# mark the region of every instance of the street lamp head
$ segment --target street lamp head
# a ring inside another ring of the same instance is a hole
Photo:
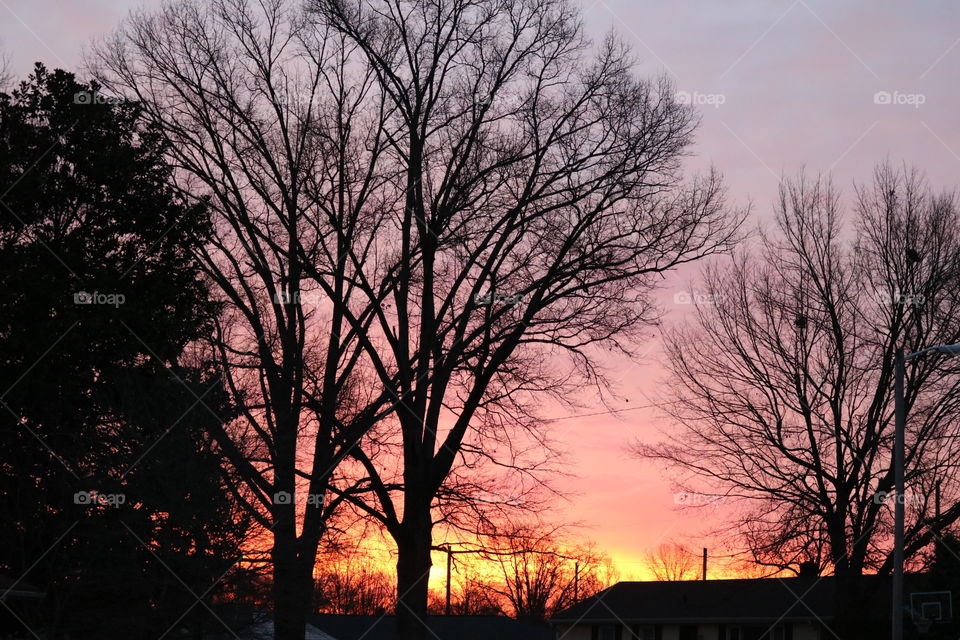
[[[960,344],[955,344],[951,345],[944,345],[933,348],[939,353],[947,355],[960,355]]]
[[[917,357],[922,356],[931,352],[936,352],[945,355],[960,355],[960,344],[954,344],[950,345],[942,345],[926,348],[916,352],[905,355],[903,360],[911,360]]]

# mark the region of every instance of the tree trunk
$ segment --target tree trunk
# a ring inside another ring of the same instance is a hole
[[[431,566],[432,526],[430,511],[428,506],[426,509],[417,508],[405,514],[400,533],[396,540],[398,548],[397,573],[397,598],[396,615],[398,640],[425,640],[431,636],[426,626],[429,574]]]
[[[864,591],[865,586],[860,573],[848,569],[843,573],[835,574],[835,595],[834,599],[835,615],[833,626],[834,635],[843,640],[859,640],[863,638],[885,638],[889,636],[890,619],[884,616],[882,612],[878,612],[875,604],[879,598],[879,594],[869,594]]]
[[[305,562],[305,557],[298,556],[296,538],[288,536],[276,536],[274,542],[272,556],[274,567],[273,574],[274,640],[304,640],[306,627],[312,596],[312,563]]]
[[[876,627],[875,610],[865,598],[862,576],[866,537],[861,535],[852,542],[849,541],[844,514],[848,512],[849,507],[847,501],[839,501],[837,508],[837,513],[829,522],[831,553],[834,567],[834,605],[835,615],[833,623],[829,625],[834,634],[842,640],[858,640],[862,638],[881,638],[886,637],[884,630]]]
[[[855,605],[856,601],[853,591],[855,587],[852,576],[844,572],[835,574],[834,579],[835,590],[834,595],[834,607],[835,615],[834,619],[835,633],[841,640],[852,640],[851,634],[855,629],[855,623],[858,616]]]

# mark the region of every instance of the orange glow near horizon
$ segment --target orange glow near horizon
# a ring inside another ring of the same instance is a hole
[[[652,581],[657,580],[650,568],[644,555],[611,554],[611,560],[616,573],[613,582],[626,581]],[[455,587],[466,577],[475,578],[479,575],[487,578],[496,579],[498,575],[496,566],[467,555],[458,555],[453,566],[453,583]],[[369,544],[363,544],[362,563],[366,569],[373,568],[393,577],[395,570],[395,555],[393,549],[383,546],[376,548]],[[433,563],[431,567],[429,583],[430,589],[439,592],[444,591],[446,584],[446,554],[436,550],[432,555]],[[732,579],[750,576],[727,567],[715,560],[711,564],[708,556],[708,579]],[[701,560],[699,555],[695,554],[694,572],[687,579],[701,579]],[[323,557],[318,564],[318,571],[323,571]]]

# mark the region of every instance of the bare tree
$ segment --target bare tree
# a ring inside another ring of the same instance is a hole
[[[661,444],[641,447],[641,454],[670,464],[697,488],[743,500],[742,518],[735,522],[758,562],[796,572],[804,561],[832,571],[842,580],[868,570],[889,573],[893,562],[890,542],[892,503],[885,498],[894,489],[892,380],[895,349],[914,351],[927,346],[960,341],[960,219],[954,194],[935,195],[916,172],[879,166],[872,185],[856,187],[853,230],[842,225],[839,194],[828,179],[800,179],[782,187],[776,209],[778,232],[764,236],[758,253],[741,255],[730,267],[707,270],[703,284],[717,304],[698,306],[693,323],[670,333],[666,342],[676,401],[665,408],[681,427]],[[912,362],[907,373],[907,558],[918,552],[960,516],[955,462],[960,444],[956,414],[960,393],[958,366],[935,356]],[[933,504],[937,494],[942,495],[943,510]]]
[[[215,237],[198,255],[223,309],[212,351],[217,355],[240,417],[214,434],[239,498],[272,536],[273,594],[277,638],[302,640],[313,589],[313,571],[321,538],[339,501],[358,487],[340,484],[338,496],[327,495],[346,451],[397,402],[392,388],[366,386],[363,342],[376,339],[367,330],[382,313],[381,304],[395,280],[388,258],[377,260],[377,238],[392,221],[394,169],[379,160],[388,146],[382,127],[389,109],[376,94],[372,70],[352,69],[348,61],[356,47],[334,33],[323,33],[286,1],[216,0],[210,3],[172,2],[156,12],[133,15],[113,39],[99,47],[94,65],[104,84],[121,95],[141,101],[151,125],[169,141],[179,187],[187,196],[208,201],[215,214]],[[382,283],[373,291],[358,268],[357,258]]]
[[[381,343],[366,342],[379,382],[405,401],[396,409],[396,448],[402,460],[374,459],[363,446],[350,450],[374,490],[356,503],[384,525],[398,546],[398,617],[401,638],[423,638],[434,511],[444,500],[457,467],[502,451],[498,464],[519,468],[505,446],[519,429],[535,430],[539,425],[529,409],[539,393],[550,392],[562,397],[578,384],[605,382],[594,357],[599,346],[627,352],[656,314],[648,295],[662,273],[678,265],[729,248],[738,221],[724,206],[719,178],[714,174],[682,187],[680,162],[696,123],[692,111],[674,102],[669,82],[636,80],[628,48],[610,37],[591,56],[575,8],[564,0],[500,0],[388,1],[314,0],[315,19],[357,47],[357,65],[371,73],[390,113],[385,126],[391,163],[399,169],[394,248],[400,272],[390,300],[390,314],[382,314]]]
[[[587,544],[573,540],[559,528],[527,523],[511,525],[489,536],[480,557],[495,568],[497,578],[486,580],[478,585],[491,603],[505,602],[504,610],[514,617],[546,620],[555,612],[563,609],[610,586],[615,580],[615,575],[609,558]]]
[[[489,587],[492,581],[486,578],[473,575],[469,569],[463,568],[455,575],[451,589],[451,598],[450,609],[451,615],[506,615],[507,609],[503,600]],[[428,608],[431,615],[445,615],[447,610],[445,590],[431,589],[430,594]]]
[[[544,440],[531,407],[543,391],[564,399],[577,385],[606,383],[594,357],[601,346],[628,352],[657,313],[648,295],[666,270],[730,248],[740,219],[725,208],[717,174],[683,183],[680,167],[696,122],[691,109],[673,102],[670,83],[634,79],[629,51],[611,37],[590,57],[577,12],[564,0],[312,1],[308,17],[280,1],[216,0],[208,5],[177,4],[134,18],[99,55],[107,86],[144,101],[155,123],[173,141],[185,191],[206,196],[222,216],[220,237],[203,257],[226,305],[219,348],[244,418],[218,438],[263,524],[273,529],[278,638],[299,635],[312,565],[327,516],[339,500],[348,500],[383,524],[398,546],[398,617],[402,638],[423,637],[434,517],[448,518],[450,506],[476,500],[481,487],[467,472],[481,463],[524,472],[537,462],[538,447],[517,443]],[[320,292],[324,303],[310,311],[297,301]],[[272,499],[297,494],[298,479],[308,484],[298,503]]]
[[[315,610],[325,613],[357,615],[370,615],[381,614],[392,609],[395,598],[395,585],[391,576],[379,569],[371,568],[368,558],[354,556],[336,558],[322,563],[318,570]]]
[[[687,580],[696,578],[697,568],[697,557],[687,548],[681,544],[671,543],[665,543],[660,545],[653,551],[647,554],[647,566],[653,573],[656,580],[665,581]]]
[[[5,52],[0,52],[0,90],[6,89],[13,79],[13,74],[11,68],[10,60],[8,56]]]

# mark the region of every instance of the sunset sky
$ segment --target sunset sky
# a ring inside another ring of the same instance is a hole
[[[715,164],[725,176],[732,202],[752,206],[752,227],[767,221],[780,176],[794,174],[804,165],[809,173],[829,172],[849,196],[853,182],[869,180],[874,163],[887,158],[921,168],[937,188],[960,183],[960,129],[956,115],[960,112],[960,4],[953,0],[907,3],[890,0],[861,0],[839,3],[826,0],[683,0],[676,2],[641,0],[583,1],[586,28],[597,37],[611,29],[634,46],[639,73],[671,75],[681,98],[697,104],[703,117],[690,165],[693,171]],[[622,577],[647,577],[641,566],[644,552],[664,541],[679,541],[694,547],[712,544],[703,534],[724,507],[715,507],[711,517],[677,510],[672,487],[664,470],[632,458],[628,445],[638,439],[649,439],[672,425],[651,405],[668,398],[656,338],[646,345],[644,361],[613,363],[622,414],[567,417],[558,409],[554,438],[566,446],[571,477],[559,483],[571,496],[559,509],[563,517],[584,523],[583,535],[614,557]],[[0,0],[0,49],[11,61],[15,75],[22,77],[36,60],[82,73],[82,51],[91,39],[107,34],[133,8],[159,6],[158,0]],[[694,269],[666,281],[659,296],[666,324],[681,322],[687,306],[673,304],[676,293],[693,290]],[[585,406],[578,414],[602,412],[603,406]]]

